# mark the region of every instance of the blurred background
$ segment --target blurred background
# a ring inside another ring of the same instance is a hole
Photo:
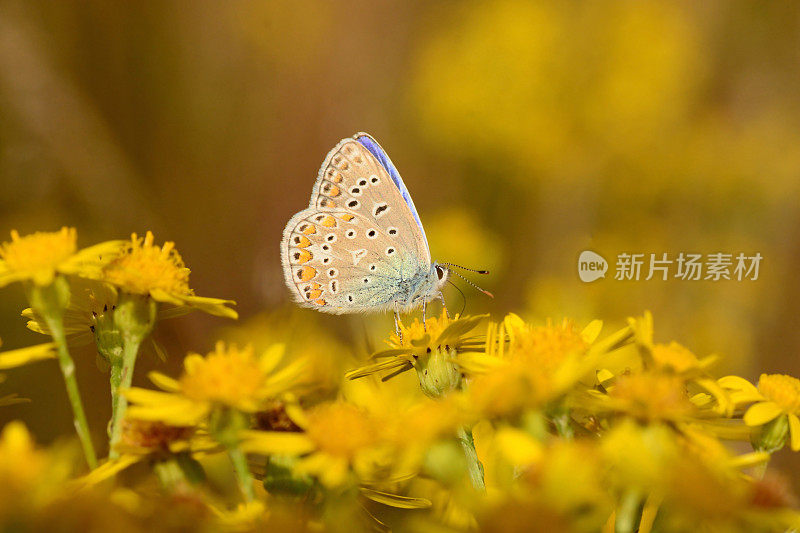
[[[755,381],[761,371],[800,375],[800,98],[800,6],[792,2],[527,2],[320,2],[303,0],[260,2],[50,2],[1,0],[0,5],[0,234],[77,226],[80,246],[152,229],[158,242],[173,240],[192,272],[192,285],[199,295],[236,299],[241,317],[237,332],[219,333],[229,322],[199,314],[159,323],[156,336],[171,355],[164,363],[151,354],[140,357],[135,383],[146,384],[150,368],[175,373],[187,350],[207,351],[221,333],[248,339],[247,331],[327,349],[317,339],[337,339],[341,354],[358,356],[380,339],[390,330],[388,318],[324,316],[289,305],[277,251],[282,229],[292,214],[306,206],[322,158],[339,139],[366,130],[382,143],[401,172],[425,224],[434,258],[493,271],[475,280],[497,296],[491,301],[462,283],[469,313],[514,311],[534,321],[570,317],[582,324],[596,317],[617,328],[630,315],[654,311],[657,341],[678,340],[700,356],[721,353],[718,375],[735,372]],[[758,281],[614,281],[613,260],[618,253],[762,253],[763,259]],[[69,410],[57,365],[42,363],[7,373],[3,393],[17,392],[34,402],[0,410],[0,422],[22,417],[43,442],[71,432]],[[108,416],[108,378],[95,368],[92,348],[77,350],[82,391],[100,442]],[[0,337],[8,349],[43,341],[24,329],[22,289],[11,286],[0,298]],[[601,253],[612,263],[607,278],[587,285],[577,277],[577,257],[585,248]],[[462,298],[449,288],[450,310],[460,310]]]

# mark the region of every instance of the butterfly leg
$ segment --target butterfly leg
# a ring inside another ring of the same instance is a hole
[[[395,331],[396,334],[399,338],[402,345],[403,338],[402,335],[402,331],[400,327],[400,322],[399,313],[396,311],[394,311],[394,315]]]
[[[423,331],[427,331],[426,322],[426,320],[427,300],[423,300],[422,307],[423,328]]]

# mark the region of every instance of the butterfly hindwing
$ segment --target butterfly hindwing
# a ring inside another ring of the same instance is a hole
[[[295,300],[302,305],[331,313],[355,312],[394,308],[394,302],[406,296],[402,282],[418,273],[420,266],[413,254],[403,253],[399,245],[387,234],[374,227],[367,218],[360,214],[330,209],[322,211],[309,208],[295,215],[285,229],[281,248],[284,273]]]

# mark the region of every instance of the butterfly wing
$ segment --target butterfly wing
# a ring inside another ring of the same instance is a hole
[[[344,209],[350,212],[362,214],[382,230],[387,231],[391,228],[398,230],[390,234],[404,250],[411,251],[429,267],[431,259],[426,237],[414,205],[406,188],[388,157],[374,140],[366,134],[360,133],[354,137],[342,140],[328,155],[322,166],[311,198],[310,207],[322,209]]]
[[[285,230],[284,239],[284,273],[295,300],[301,305],[334,314],[395,309],[398,301],[404,300],[420,278],[421,267],[417,257],[406,252],[388,235],[377,230],[367,217],[342,210],[317,210],[309,208],[295,215]]]
[[[430,256],[426,240],[413,205],[403,197],[408,194],[404,186],[401,190],[387,168],[369,148],[355,139],[343,139],[326,157],[314,188],[309,208],[296,214],[285,227],[281,249],[285,278],[295,300],[301,305],[332,313],[344,313],[397,308],[398,302],[404,302],[430,272]],[[394,169],[387,157],[389,168]]]

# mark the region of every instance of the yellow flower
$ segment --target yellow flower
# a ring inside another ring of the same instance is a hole
[[[659,372],[677,374],[683,377],[687,383],[695,384],[705,391],[698,393],[692,397],[692,401],[697,407],[709,408],[719,415],[730,416],[735,406],[727,392],[707,373],[707,369],[717,361],[718,356],[710,355],[701,359],[685,347],[674,341],[667,344],[654,344],[653,339],[653,317],[650,311],[646,311],[642,317],[627,319],[633,333],[644,368],[655,370]]]
[[[490,326],[486,341],[486,354],[466,354],[461,360],[461,368],[473,377],[468,392],[471,406],[479,413],[486,417],[510,416],[527,407],[538,407],[564,393],[595,368],[599,357],[627,342],[630,335],[630,328],[625,328],[596,343],[602,324],[596,320],[582,330],[578,330],[572,322],[565,320],[557,325],[550,322],[543,326],[531,326],[516,315],[510,313],[501,324]]]
[[[256,355],[252,347],[239,348],[234,345],[227,346],[219,341],[214,350],[204,357],[198,354],[189,354],[184,360],[184,374],[177,380],[155,372],[150,374],[150,379],[166,393],[133,387],[124,393],[136,406],[130,407],[128,413],[131,418],[159,421],[178,426],[190,426],[198,424],[207,417],[215,406],[231,408],[242,412],[253,413],[263,408],[272,400],[284,394],[308,385],[305,375],[306,360],[297,360],[278,370],[283,354],[283,345],[275,345],[261,355]]]
[[[48,286],[57,274],[63,274],[90,277],[95,276],[103,264],[118,254],[122,246],[122,241],[109,241],[78,251],[77,246],[77,231],[73,228],[64,227],[58,232],[38,232],[21,237],[17,231],[11,231],[11,241],[0,244],[0,287],[19,281],[28,280],[39,286]]]
[[[38,508],[54,500],[59,494],[73,469],[70,456],[56,451],[49,451],[38,449],[24,424],[18,421],[12,421],[5,425],[0,434],[0,524],[5,525],[8,516]]]
[[[267,432],[253,431],[243,432],[242,450],[246,451],[269,454],[288,455],[305,455],[295,467],[296,473],[314,475],[326,486],[337,487],[346,483],[351,477],[351,467],[377,444],[380,438],[379,427],[375,418],[367,411],[347,402],[339,400],[317,406],[306,413],[303,420],[296,421],[306,431],[303,433]]]
[[[790,446],[793,451],[800,451],[800,397],[800,380],[791,376],[779,374],[760,374],[757,390],[744,380],[734,382],[729,377],[722,383],[739,386],[738,390],[746,395],[745,399],[755,401],[744,414],[744,422],[749,426],[762,426],[783,416],[787,418],[790,437]]]
[[[376,490],[390,479],[411,477],[418,468],[425,452],[437,439],[454,435],[463,422],[459,415],[460,411],[455,397],[433,401],[421,395],[418,388],[411,381],[397,380],[383,385],[368,379],[344,383],[342,398],[303,410],[295,407],[286,411],[302,432],[270,431],[244,431],[242,447],[245,451],[270,455],[302,456],[294,467],[295,473],[315,475],[326,486],[340,486],[355,482]]]
[[[45,343],[28,347],[0,352],[0,369],[7,369],[19,367],[37,361],[56,358],[56,348],[54,343]]]
[[[429,396],[438,397],[460,387],[461,374],[459,368],[459,363],[461,355],[484,351],[484,341],[473,335],[468,335],[487,315],[462,318],[457,315],[451,320],[443,310],[441,317],[429,317],[424,325],[417,318],[409,325],[399,323],[402,338],[395,334],[390,335],[388,343],[392,348],[372,354],[371,359],[381,361],[349,371],[344,375],[348,379],[356,379],[377,373],[390,372],[383,377],[384,381],[413,368],[417,370],[421,388]]]
[[[608,391],[608,407],[616,411],[625,413],[635,418],[646,421],[669,420],[681,420],[691,415],[695,408],[689,398],[683,379],[674,375],[652,372],[643,372],[620,376]]]
[[[109,460],[78,480],[78,484],[83,487],[91,487],[146,459],[156,461],[166,461],[178,454],[185,453],[207,452],[216,450],[220,447],[205,434],[192,427],[168,425],[158,421],[149,421],[125,418],[122,424],[122,434],[120,442],[115,446],[118,456]]]
[[[228,307],[234,301],[196,296],[189,285],[189,270],[185,265],[173,242],[167,242],[161,247],[154,245],[154,236],[149,230],[144,238],[140,238],[134,233],[122,254],[103,268],[101,279],[130,294],[148,295],[158,302],[169,303],[179,307],[198,309],[213,315],[237,318],[237,313]]]

